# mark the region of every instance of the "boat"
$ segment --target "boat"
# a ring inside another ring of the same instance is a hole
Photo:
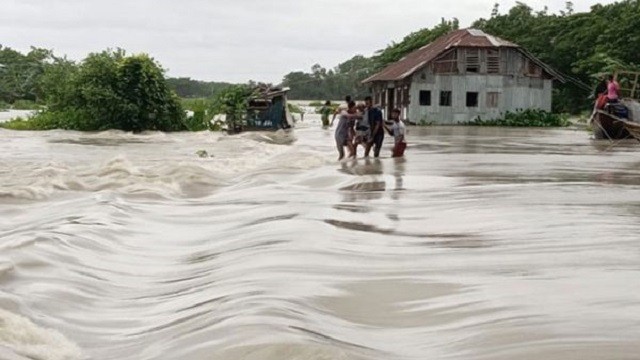
[[[246,111],[244,115],[241,119],[235,119],[227,117],[227,132],[231,134],[235,134],[247,131],[269,131],[288,130],[293,128],[294,121],[289,109],[287,101],[287,94],[290,88],[286,87],[284,88],[257,88],[253,95],[249,98]]]
[[[640,141],[640,123],[636,122],[626,121],[624,123],[625,128],[629,133],[629,134],[637,140]]]
[[[596,110],[594,117],[592,119],[592,126],[594,137],[599,140],[606,139],[612,140],[629,138],[631,135],[624,124],[627,119],[616,115],[617,114],[604,110]]]
[[[619,70],[614,72],[614,76],[620,85],[620,93],[621,97],[619,103],[613,104],[607,104],[597,109],[592,118],[591,123],[595,139],[624,139],[633,137],[638,138],[640,125],[640,89],[639,84],[640,76],[640,72]]]

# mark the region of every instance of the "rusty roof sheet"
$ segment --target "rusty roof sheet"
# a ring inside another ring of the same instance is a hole
[[[462,29],[451,32],[416,50],[410,53],[398,61],[389,65],[381,71],[364,80],[363,83],[378,81],[394,81],[406,78],[449,49],[460,47],[476,47],[491,48],[508,47],[521,49],[518,45],[491,35],[487,34],[480,30],[476,29]],[[536,59],[530,54],[525,52],[526,56],[537,62],[551,74],[556,77],[561,77],[548,66]]]

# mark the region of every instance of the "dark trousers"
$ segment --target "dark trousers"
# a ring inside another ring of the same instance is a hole
[[[374,135],[373,140],[374,153],[374,157],[378,158],[382,147],[382,146],[384,138],[384,132],[381,130],[378,134]]]

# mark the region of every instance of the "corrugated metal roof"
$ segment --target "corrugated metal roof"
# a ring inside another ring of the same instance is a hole
[[[508,47],[522,49],[517,45],[513,43],[485,33],[481,30],[475,29],[462,29],[451,32],[416,50],[396,62],[391,64],[376,74],[364,80],[363,83],[378,81],[394,81],[403,79],[409,76],[446,51],[452,48],[463,47],[472,47],[493,48]],[[535,61],[553,76],[557,78],[562,79],[560,75],[554,71],[547,65],[536,59],[530,53],[522,52],[528,57]]]

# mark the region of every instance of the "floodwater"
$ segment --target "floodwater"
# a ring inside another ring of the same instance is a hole
[[[0,359],[220,359],[280,360],[296,359],[637,359],[640,355],[640,144],[595,142],[585,130],[548,130],[450,127],[409,128],[406,159],[389,159],[391,139],[387,137],[382,159],[337,162],[332,133],[306,118],[291,135],[250,133],[234,136],[208,133],[148,134],[0,131]]]

